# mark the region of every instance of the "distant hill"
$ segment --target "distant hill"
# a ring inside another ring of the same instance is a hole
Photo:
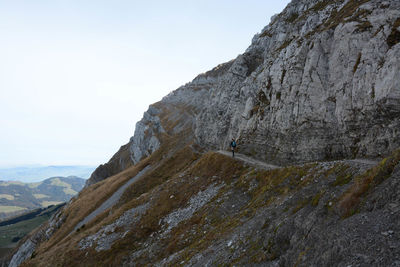
[[[86,181],[85,179],[73,176],[67,177],[52,177],[41,182],[31,183],[24,183],[16,181],[0,181],[0,220],[34,209],[62,203],[68,201],[82,189]]]
[[[46,177],[53,177],[60,176],[64,177],[71,176],[75,176],[85,178],[89,178],[90,174],[94,171],[95,167],[93,166],[17,166],[19,167],[4,168],[0,168],[0,180],[7,181],[20,181],[26,183],[33,182],[37,182],[42,180]]]

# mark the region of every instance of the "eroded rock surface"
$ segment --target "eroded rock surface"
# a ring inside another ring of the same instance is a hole
[[[188,206],[177,210],[169,214],[163,219],[161,223],[167,224],[164,234],[169,233],[172,228],[176,227],[179,223],[188,219],[192,217],[195,212],[201,208],[213,198],[217,194],[219,190],[223,185],[213,185],[215,184],[209,186],[205,191],[201,191],[190,199]]]
[[[81,250],[84,250],[94,246],[97,252],[110,249],[114,241],[122,238],[129,232],[128,227],[133,224],[137,223],[140,219],[140,216],[147,210],[149,206],[148,204],[145,204],[134,208],[127,211],[113,223],[105,226],[99,231],[95,234],[88,236],[79,242],[79,246]],[[118,227],[120,231],[116,231]]]

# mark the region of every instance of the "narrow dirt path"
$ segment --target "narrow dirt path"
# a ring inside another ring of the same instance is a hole
[[[272,165],[273,164],[268,164],[264,162],[254,159],[245,155],[239,153],[235,153],[235,159],[243,161],[251,165],[264,169],[274,169],[281,168],[280,166]],[[232,153],[230,151],[226,151],[220,150],[216,152],[227,156],[232,157]]]
[[[281,168],[281,166],[278,166],[266,163],[252,158],[245,155],[239,153],[235,153],[235,159],[237,159],[245,162],[249,164],[260,168],[267,169],[274,169]],[[360,159],[341,160],[344,162],[352,162],[359,163],[371,166],[374,166],[380,162],[380,159],[368,159],[358,158]],[[219,150],[215,152],[231,157],[232,157],[232,155],[231,151],[230,151]]]
[[[143,175],[150,167],[151,166],[147,166],[136,175],[123,185],[108,199],[104,202],[103,201],[102,205],[92,212],[86,217],[76,225],[72,233],[79,229],[82,225],[86,224],[96,217],[98,215],[116,204],[120,198],[127,188],[129,186],[134,182],[138,180],[139,178],[143,176]]]
[[[375,165],[379,163],[380,162],[379,158],[378,160],[365,159],[361,159],[361,158],[359,159],[353,159],[348,161],[350,161],[364,164],[371,165]]]

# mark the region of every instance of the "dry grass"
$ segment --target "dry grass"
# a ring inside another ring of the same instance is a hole
[[[367,20],[365,21],[360,22],[357,26],[357,29],[361,32],[367,31],[373,28],[372,24]]]
[[[148,238],[151,234],[161,230],[160,220],[172,211],[185,206],[189,199],[198,192],[207,188],[211,183],[215,182],[216,173],[215,170],[219,169],[218,176],[218,183],[222,180],[229,182],[233,177],[241,174],[244,167],[228,157],[213,153],[207,153],[192,166],[188,168],[184,177],[177,172],[171,178],[155,187],[151,194],[153,196],[152,207],[142,218],[140,222],[124,239],[119,241],[112,247],[112,251],[105,253],[102,262],[112,264],[109,258],[110,252],[116,258],[122,259],[127,251],[132,250],[138,242],[142,242]],[[198,229],[203,227],[208,214],[204,208],[203,212],[198,212],[189,220],[181,223],[178,227],[172,229],[171,234],[164,239],[157,254],[157,260],[159,260],[196,243],[200,237],[193,235],[192,228]],[[139,264],[144,264],[156,260],[148,255],[144,255],[136,261]],[[209,235],[208,240],[213,240],[213,236]],[[202,231],[198,231],[197,234],[202,234]],[[185,236],[188,238],[181,238]]]
[[[335,176],[335,181],[330,185],[332,186],[341,186],[349,183],[353,178],[353,174],[350,169],[350,166],[343,163],[337,163],[331,168],[324,172],[326,178],[327,177],[331,175]]]
[[[261,207],[271,204],[279,195],[286,195],[292,192],[299,190],[310,183],[319,170],[316,168],[316,164],[308,164],[303,166],[292,166],[279,169],[260,171],[250,173],[250,179],[255,178],[258,185],[251,193],[252,198],[246,207],[247,210],[246,215],[251,216]],[[245,188],[248,184],[244,177],[241,177],[238,182],[238,186]]]
[[[198,192],[207,188],[210,184],[215,182],[218,174],[218,182],[224,181],[228,183],[235,177],[239,176],[245,169],[242,165],[228,157],[213,153],[208,153],[196,162],[198,156],[187,146],[167,158],[163,159],[154,169],[146,174],[126,191],[121,202],[113,211],[112,216],[105,212],[94,221],[87,225],[81,230],[66,238],[66,234],[73,228],[75,224],[67,221],[52,240],[37,251],[37,256],[28,263],[29,266],[46,262],[53,266],[95,266],[98,262],[108,266],[119,265],[128,252],[134,250],[136,246],[140,247],[139,243],[145,241],[151,234],[160,230],[160,220],[172,211],[185,205],[190,198]],[[83,237],[96,232],[103,226],[112,222],[128,209],[146,202],[151,202],[151,208],[145,213],[137,226],[123,239],[115,243],[110,250],[98,253],[91,249],[83,252],[78,249],[78,243]],[[199,222],[202,218],[194,216],[191,220],[173,230],[170,238],[163,243],[163,248],[157,257],[163,257],[168,254],[183,248],[186,243],[179,243],[179,233],[188,229]],[[82,201],[90,201],[89,197],[93,198],[104,186],[96,184],[84,191],[74,205],[82,205]],[[146,160],[146,164],[155,164],[152,160],[160,160],[160,155],[155,154]],[[112,177],[101,182],[107,187],[111,185],[110,181],[117,178]],[[144,255],[143,262],[149,262],[148,258]],[[70,213],[75,210],[70,208],[65,212]],[[84,215],[80,215],[76,222],[81,220]],[[182,170],[187,170],[186,174],[182,176]],[[68,220],[72,220],[71,216]]]
[[[358,55],[356,62],[353,68],[353,74],[356,72],[361,61],[362,54],[361,51]]]
[[[326,29],[333,29],[337,27],[340,23],[344,23],[345,22],[347,18],[353,18],[358,19],[362,14],[366,14],[362,10],[356,11],[361,5],[369,1],[370,0],[350,0],[338,11],[332,14],[332,16],[325,22],[324,27]],[[357,14],[357,16],[354,15]]]
[[[84,189],[77,199],[73,201],[63,213],[66,218],[65,222],[49,241],[42,244],[37,250],[37,256],[28,265],[48,262],[44,259],[57,259],[56,265],[67,266],[92,266],[91,262],[85,261],[82,252],[78,250],[78,243],[83,237],[96,232],[103,226],[115,220],[126,210],[149,200],[146,193],[163,184],[170,179],[180,171],[188,167],[197,157],[191,148],[193,137],[190,125],[181,129],[179,133],[174,132],[179,120],[184,116],[193,116],[191,108],[180,106],[154,104],[163,110],[160,114],[161,123],[166,132],[157,136],[162,144],[158,150],[137,164],[115,175]],[[106,211],[98,216],[78,232],[71,233],[76,224],[98,207],[125,183],[148,165],[152,167],[144,176],[126,190],[122,197],[121,201],[114,206],[112,216]],[[87,252],[102,263],[105,256],[101,253],[96,253],[92,248]],[[142,229],[141,235],[151,232],[155,220],[147,223],[146,228]],[[122,258],[106,261],[111,265]],[[169,203],[164,198],[161,203]],[[123,256],[118,251],[118,257]],[[169,206],[164,208],[169,211]]]
[[[125,183],[148,165],[148,161],[144,161],[139,164],[109,178],[84,189],[80,192],[79,197],[75,200],[64,210],[63,214],[66,218],[65,222],[60,229],[50,240],[50,242],[46,243],[41,249],[42,251],[46,251],[65,238],[73,231],[75,225],[97,208],[119,188]],[[90,206],[86,204],[90,202]]]
[[[327,30],[334,30],[339,24],[344,23],[350,21],[357,21],[364,24],[358,27],[362,27],[358,30],[365,30],[369,29],[369,25],[363,23],[358,19],[367,15],[369,11],[365,10],[356,10],[362,5],[370,0],[350,0],[339,10],[333,10],[330,17],[322,24],[312,31],[311,31],[304,37],[309,38],[316,33],[321,32]],[[329,1],[321,1],[312,8],[311,7],[310,11],[323,9],[329,4],[333,2]]]
[[[181,171],[184,170],[197,159],[197,155],[194,153],[190,147],[187,146],[173,156],[164,161],[160,166],[147,174],[129,187],[127,189],[122,196],[119,203],[125,203],[131,199],[136,198],[145,193],[149,192],[155,187],[163,183]]]
[[[344,217],[350,216],[356,212],[363,197],[364,197],[374,188],[381,183],[391,175],[395,167],[400,161],[400,150],[397,150],[389,157],[382,160],[379,164],[360,175],[355,178],[355,182],[339,199],[338,205],[340,213]]]
[[[162,184],[152,195],[156,195],[157,199],[154,204],[154,209],[144,216],[140,224],[144,227],[151,227],[141,238],[155,231],[159,230],[159,223],[160,219],[173,210],[184,206],[191,197],[201,190],[205,189],[212,183],[224,181],[227,185],[236,177],[241,175],[245,169],[242,164],[228,157],[214,153],[207,153],[200,158],[194,165],[187,169],[185,176],[171,179],[166,183]],[[171,235],[166,238],[163,243],[163,247],[160,250],[156,258],[161,259],[188,247],[197,248],[196,251],[216,238],[222,231],[209,232],[206,236],[203,232],[203,228],[207,223],[211,213],[206,206],[188,220],[183,222],[171,231]],[[127,244],[140,237],[138,232],[124,241]],[[216,218],[213,222],[218,226],[225,218]],[[143,259],[143,263],[149,262],[149,259]],[[171,199],[171,195],[175,196]]]
[[[278,52],[280,52],[291,44],[294,39],[292,38],[288,38],[290,39],[286,39],[276,50],[276,52],[280,53]]]
[[[400,18],[398,18],[394,23],[393,27],[392,28],[391,34],[389,35],[387,39],[387,43],[390,48],[394,46],[395,45],[400,42],[400,33],[397,29],[399,26],[400,28]]]
[[[332,1],[321,1],[317,3],[312,7],[311,6],[310,11],[315,12],[321,11],[322,10],[326,8],[331,2]]]
[[[88,225],[88,228],[95,226],[112,223],[114,221],[123,214],[124,211],[145,203],[148,199],[149,194],[158,186],[163,184],[191,165],[194,161],[198,159],[198,155],[188,146],[185,146],[184,148],[176,152],[172,157],[161,160],[158,163],[154,161],[158,158],[157,152],[149,158],[148,161],[151,165],[159,165],[153,169],[149,171],[138,180],[127,188],[116,205],[119,209],[113,211],[113,215],[109,216],[107,213],[103,213]]]
[[[144,266],[150,262],[156,262],[173,254],[179,252],[179,256],[173,264],[179,265],[182,260],[187,261],[197,253],[206,249],[211,243],[229,233],[245,222],[261,208],[271,204],[283,195],[293,193],[314,182],[315,177],[338,175],[346,176],[349,172],[349,167],[343,164],[337,164],[329,170],[325,171],[316,164],[309,164],[265,171],[249,169],[240,162],[228,157],[215,153],[206,153],[200,157],[187,145],[167,157],[170,147],[165,144],[161,149],[160,154],[155,153],[145,161],[154,167],[127,190],[121,202],[113,210],[112,214],[106,213],[98,217],[95,223],[90,223],[78,233],[74,233],[69,239],[64,239],[62,243],[55,243],[51,246],[47,246],[48,252],[39,251],[38,255],[25,266],[45,265],[52,266],[95,266],[99,264],[106,266],[119,266],[130,253],[143,248],[143,242],[151,242],[151,235],[158,235],[162,229],[160,221],[173,211],[186,206],[191,197],[215,183],[224,183],[217,196],[199,210],[189,219],[180,223],[178,227],[173,228],[170,233],[162,238],[157,238],[157,250],[155,254],[149,254],[147,249],[143,255],[135,258],[135,264]],[[124,211],[144,203],[149,203],[150,207],[142,216],[139,222],[133,226],[125,237],[115,242],[109,251],[97,252],[93,249],[82,251],[78,250],[78,241],[87,235],[97,232],[101,227],[115,221]],[[228,191],[240,195],[246,192],[249,202],[229,216],[221,211],[223,200]],[[321,191],[314,196],[305,197],[301,199],[290,208],[293,214],[308,205],[316,206],[325,192]],[[259,253],[257,241],[249,244],[254,250],[250,256],[255,263],[275,256],[270,248],[266,253]],[[249,182],[256,182],[257,187],[249,186]],[[169,145],[176,141],[172,138]]]
[[[325,191],[326,190],[322,190],[319,192],[312,198],[311,203],[312,206],[318,206],[320,198],[324,195]]]
[[[286,22],[290,23],[294,23],[299,16],[298,13],[293,13],[291,14],[287,17]]]
[[[299,20],[303,20],[311,13],[316,13],[324,9],[330,4],[333,2],[324,0],[317,3],[308,10],[303,13],[298,19]]]
[[[189,171],[190,175],[203,177],[218,176],[222,180],[228,183],[232,182],[232,178],[237,172],[242,170],[243,168],[242,164],[238,161],[234,160],[230,157],[224,156],[217,153],[209,152],[203,156],[201,160]]]

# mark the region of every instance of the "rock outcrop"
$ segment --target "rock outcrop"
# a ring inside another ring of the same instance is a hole
[[[271,23],[255,35],[249,48],[234,60],[221,65],[206,73],[200,75],[191,82],[174,91],[157,104],[158,108],[171,103],[189,108],[193,111],[191,118],[196,142],[207,149],[226,148],[231,137],[238,138],[240,150],[244,153],[275,164],[360,157],[378,157],[387,154],[400,145],[399,133],[400,99],[400,50],[399,42],[400,6],[399,1],[357,0],[337,1],[295,0],[290,3],[281,14],[274,16]],[[160,145],[158,134],[163,131],[159,121],[162,111],[151,106],[137,125],[134,136],[105,166],[100,166],[92,176],[91,182],[103,179],[122,170],[155,151]]]

